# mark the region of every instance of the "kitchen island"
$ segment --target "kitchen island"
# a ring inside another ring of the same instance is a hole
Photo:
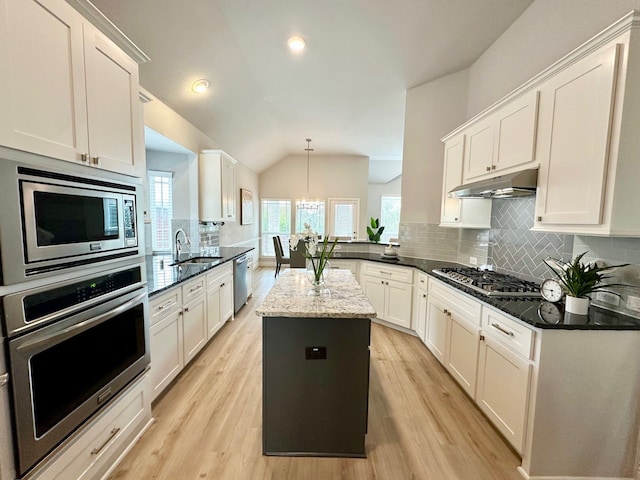
[[[369,367],[370,319],[376,317],[376,312],[351,273],[346,270],[332,271],[324,292],[319,295],[310,295],[311,286],[307,279],[305,270],[289,269],[284,271],[255,314],[263,316],[263,455],[365,457],[365,435],[367,430]]]

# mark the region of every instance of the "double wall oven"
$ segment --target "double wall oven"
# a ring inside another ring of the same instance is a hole
[[[48,160],[21,162],[0,158],[0,187],[3,203],[0,213],[0,256],[2,263],[2,312],[3,342],[9,382],[9,396],[16,477],[30,476],[50,454],[79,432],[90,419],[149,367],[148,308],[144,254],[139,243],[138,229],[140,181],[115,174],[87,175],[81,166],[65,167]]]

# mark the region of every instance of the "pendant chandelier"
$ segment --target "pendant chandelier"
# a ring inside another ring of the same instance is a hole
[[[319,210],[319,202],[315,201],[310,201],[309,198],[310,174],[310,152],[315,150],[309,146],[312,139],[306,138],[307,146],[305,150],[307,153],[306,191],[306,195],[304,200],[299,200],[296,205],[298,210]]]

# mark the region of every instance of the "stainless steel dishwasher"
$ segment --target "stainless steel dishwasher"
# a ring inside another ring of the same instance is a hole
[[[248,295],[247,274],[247,255],[242,255],[235,259],[233,263],[234,287],[234,313],[238,312],[247,302]]]

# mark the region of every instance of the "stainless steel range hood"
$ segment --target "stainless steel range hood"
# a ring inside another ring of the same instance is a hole
[[[507,174],[484,180],[459,186],[449,192],[447,197],[456,198],[509,198],[535,195],[536,191],[538,169],[530,169],[510,174]]]

